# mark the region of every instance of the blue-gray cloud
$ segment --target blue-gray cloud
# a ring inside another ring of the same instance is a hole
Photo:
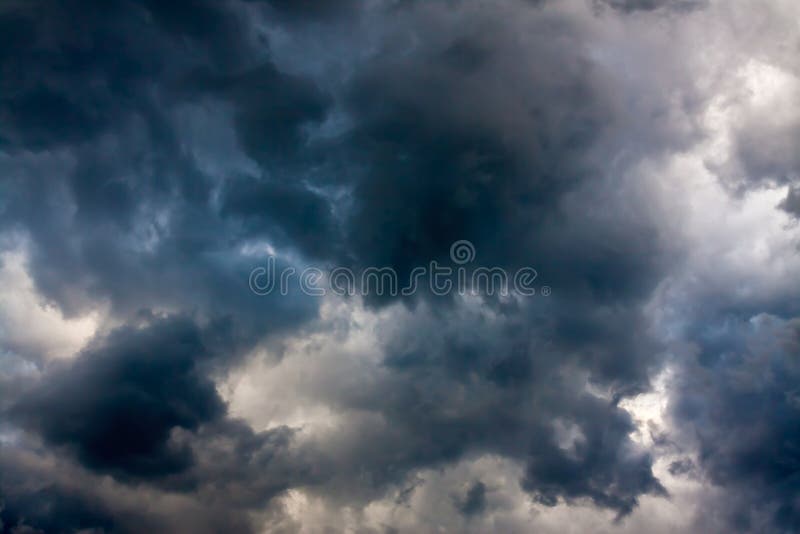
[[[678,442],[696,430],[699,455],[671,463],[672,476],[707,477],[726,492],[730,524],[743,529],[797,529],[796,490],[796,305],[788,298],[765,301],[701,295],[685,337],[697,350],[697,357],[673,357],[653,318],[653,297],[674,279],[673,269],[693,255],[642,198],[631,177],[708,135],[694,118],[706,98],[686,70],[650,80],[634,55],[616,58],[597,44],[611,25],[696,16],[708,2],[654,0],[586,2],[563,12],[554,2],[505,1],[489,11],[476,2],[95,1],[63,0],[0,4],[0,230],[23,243],[36,294],[68,317],[102,309],[106,315],[91,342],[68,362],[23,354],[34,370],[2,394],[0,485],[2,529],[149,531],[197,530],[183,515],[198,509],[209,533],[228,523],[237,531],[258,530],[268,517],[283,517],[274,499],[297,488],[337,505],[359,507],[384,498],[420,470],[443,468],[480,455],[502,456],[519,466],[515,481],[535,506],[590,504],[624,521],[646,496],[668,496],[653,469],[654,455],[631,439],[637,424],[620,402],[649,389],[652,376],[669,364],[680,379],[670,404]],[[320,301],[298,293],[261,297],[248,290],[248,273],[269,249],[285,263],[394,268],[403,279],[430,260],[446,261],[452,243],[464,238],[476,245],[479,264],[513,269],[533,265],[555,294],[522,302],[478,294],[482,314],[469,313],[473,302],[428,293],[365,299],[364,314],[406,317],[373,332],[371,370],[357,386],[339,383],[329,360],[319,360],[310,380],[323,386],[292,394],[311,397],[340,419],[331,434],[314,435],[279,423],[259,431],[233,414],[220,387],[232,371],[266,348],[275,366],[296,339],[329,339],[319,353],[337,352],[356,321],[320,313]],[[733,132],[732,143],[748,189],[773,184],[790,187],[784,209],[796,212],[797,160],[787,148],[796,131],[753,120],[756,129]],[[475,479],[449,494],[448,504],[468,522],[492,513],[493,489],[485,479]],[[130,495],[180,497],[154,516],[130,511]],[[213,148],[196,141],[204,136],[234,141]],[[736,509],[743,502],[757,506],[758,519]],[[52,471],[23,458],[29,447]],[[775,323],[744,323],[768,311]],[[568,441],[556,429],[566,425],[572,433]]]

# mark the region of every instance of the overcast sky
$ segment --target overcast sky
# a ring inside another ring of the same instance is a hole
[[[790,533],[800,527],[800,1],[777,0],[0,0],[0,530],[4,533],[599,533]],[[391,269],[402,285],[433,262],[446,267],[534,273],[532,291],[496,291],[469,278],[466,291],[441,292],[426,283],[404,293],[309,291],[297,276],[284,290],[255,291],[252,277],[314,269],[313,284],[330,289],[333,270]]]

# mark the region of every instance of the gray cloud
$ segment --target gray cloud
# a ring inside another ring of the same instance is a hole
[[[191,463],[190,450],[173,447],[168,443],[170,430],[177,428],[193,430],[201,424],[219,418],[223,413],[223,406],[211,382],[196,369],[199,363],[212,356],[202,342],[200,332],[186,320],[168,320],[140,330],[121,330],[113,333],[105,346],[87,352],[65,369],[51,372],[38,387],[23,397],[12,411],[12,416],[23,421],[23,425],[37,429],[48,442],[74,450],[81,463],[93,469],[135,479],[164,476],[184,470]]]
[[[666,446],[649,449],[634,439],[638,423],[623,402],[651,389],[651,379],[666,367],[677,374],[670,400],[671,425],[659,440],[681,453],[661,472],[714,484],[727,529],[790,531],[797,528],[795,465],[795,294],[779,294],[793,267],[773,233],[762,242],[787,265],[763,295],[738,291],[736,254],[730,253],[710,285],[696,248],[712,232],[688,214],[693,193],[665,179],[718,135],[705,119],[708,108],[743,105],[746,112],[724,114],[729,152],[698,165],[725,185],[738,184],[740,198],[774,185],[789,188],[783,209],[796,212],[795,123],[775,120],[731,95],[701,54],[689,54],[703,24],[723,33],[737,16],[715,2],[673,1],[536,2],[505,0],[488,9],[480,2],[285,2],[281,1],[95,2],[64,0],[0,5],[0,246],[23,253],[36,297],[67,319],[99,313],[94,338],[77,354],[60,362],[12,344],[2,347],[0,448],[3,533],[14,529],[185,532],[302,530],[291,503],[353,511],[353,524],[362,525],[385,501],[410,510],[415,493],[429,491],[419,474],[498,457],[517,471],[507,478],[534,510],[590,507],[620,529],[645,499],[666,499],[669,490],[655,468]],[[489,295],[439,298],[424,290],[411,297],[320,300],[299,293],[261,297],[248,291],[248,275],[269,250],[279,254],[279,264],[395,268],[401,277],[432,260],[447,262],[451,243],[468,238],[477,248],[476,264],[512,269],[532,265],[554,294],[520,301]],[[512,505],[489,471],[443,491],[443,505],[468,532]],[[791,59],[773,62],[793,76]],[[390,513],[380,528],[398,528]],[[246,390],[247,379],[270,385]],[[754,37],[752,47],[775,55]],[[255,415],[249,402],[270,408]]]
[[[716,505],[732,528],[746,532],[762,530],[766,524],[777,532],[791,532],[798,528],[800,519],[794,497],[797,491],[796,467],[798,460],[795,435],[800,414],[797,393],[797,375],[798,325],[796,319],[786,321],[767,315],[752,318],[748,323],[733,322],[717,335],[722,337],[718,343],[703,342],[704,350],[682,370],[679,382],[680,391],[674,401],[673,412],[681,429],[694,437],[699,445],[699,459],[704,470],[714,483],[730,491],[729,500]]]
[[[660,9],[667,9],[681,11],[686,11],[700,8],[707,5],[707,0],[599,0],[613,8],[628,13],[639,11],[652,11]]]
[[[466,492],[463,498],[456,498],[455,503],[460,512],[467,516],[484,513],[486,506],[486,485],[480,481],[476,481]]]

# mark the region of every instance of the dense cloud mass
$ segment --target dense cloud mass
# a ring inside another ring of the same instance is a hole
[[[800,149],[800,6],[792,0],[497,0],[357,0],[27,1],[0,1],[0,531],[5,532],[478,532],[795,532],[800,530],[800,287]],[[405,292],[420,269],[451,268],[448,291],[427,279]],[[336,291],[335,271],[375,276],[358,291]],[[397,291],[380,286],[388,272],[396,276]]]
[[[639,10],[650,11],[661,9],[665,9],[686,10],[700,7],[706,4],[705,0],[602,0],[610,7],[627,12],[631,12]]]
[[[782,320],[770,315],[758,315],[745,324],[733,322],[706,344],[720,348],[696,355],[688,364],[679,379],[681,395],[674,402],[674,414],[681,424],[691,429],[693,439],[697,440],[701,465],[715,483],[731,488],[734,497],[726,514],[736,530],[782,530],[790,532],[800,529],[800,516],[795,502],[799,483],[797,472],[800,453],[797,446],[798,388],[798,351],[800,344],[798,319]]]

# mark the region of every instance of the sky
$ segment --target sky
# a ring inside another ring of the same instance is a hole
[[[782,0],[0,0],[0,532],[5,533],[588,533],[787,533],[800,531],[800,56],[800,2]]]

